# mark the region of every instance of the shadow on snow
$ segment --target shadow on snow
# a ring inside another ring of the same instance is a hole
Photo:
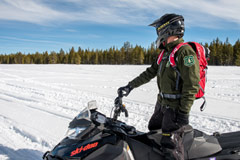
[[[42,160],[42,157],[43,153],[39,151],[30,149],[23,149],[15,150],[11,148],[1,145],[0,146],[0,155],[5,155],[7,160]]]

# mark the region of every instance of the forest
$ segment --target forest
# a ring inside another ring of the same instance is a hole
[[[153,42],[149,48],[144,48],[139,45],[134,46],[130,44],[127,40],[120,49],[113,47],[104,50],[94,49],[83,49],[79,46],[77,50],[73,47],[67,51],[62,50],[61,48],[59,52],[52,51],[49,53],[46,51],[42,53],[37,52],[25,54],[20,52],[9,54],[0,54],[0,64],[132,64],[136,65],[147,64],[151,64],[158,55],[160,50],[156,48]],[[209,48],[211,52],[210,55],[209,65],[225,65],[234,66],[232,65],[240,66],[240,39],[237,40],[234,45],[229,43],[228,38],[223,42],[217,38],[209,44],[207,43],[201,44]]]

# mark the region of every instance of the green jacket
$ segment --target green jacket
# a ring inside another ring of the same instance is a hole
[[[183,42],[182,38],[170,43],[166,45],[165,50],[162,61],[158,66],[157,60],[153,62],[153,64],[143,72],[136,78],[129,82],[129,85],[135,88],[140,86],[148,82],[156,76],[157,76],[157,81],[159,92],[160,93],[169,94],[181,94],[181,98],[177,99],[162,98],[159,93],[158,98],[158,101],[163,105],[167,105],[172,108],[177,109],[183,112],[188,114],[195,99],[195,94],[198,92],[199,88],[200,75],[199,74],[199,63],[195,52],[190,46],[186,45],[182,46],[175,54],[177,68],[181,75],[179,83],[179,88],[180,89],[176,90],[176,85],[177,73],[171,66],[168,58],[173,49],[179,44]]]

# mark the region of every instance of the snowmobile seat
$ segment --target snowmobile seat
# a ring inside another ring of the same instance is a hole
[[[215,137],[218,139],[218,140],[220,144],[223,149],[235,148],[239,147],[237,148],[240,148],[240,131],[236,131],[238,132],[225,133],[221,134],[218,136]]]
[[[184,140],[185,156],[188,156],[184,158],[192,159],[201,157],[205,157],[210,155],[215,154],[221,151],[222,149],[222,148],[219,143],[217,138],[214,136],[208,135],[198,130],[194,129],[193,131],[188,133],[184,135]]]
[[[193,131],[193,127],[191,125],[187,125],[185,126],[184,127],[184,133],[186,134]]]
[[[157,129],[159,130],[152,130],[147,134],[148,138],[152,140],[159,145],[161,145],[160,143],[162,135],[162,129]],[[187,138],[184,137],[185,140],[183,140],[188,142],[189,141],[189,143],[186,144],[192,143],[190,141],[193,140],[193,131],[194,131],[192,126],[191,125],[188,125],[184,126],[184,135],[189,134],[192,136],[187,136]]]

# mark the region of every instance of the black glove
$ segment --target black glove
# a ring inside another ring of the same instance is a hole
[[[121,86],[118,90],[118,94],[121,96],[128,96],[128,95],[132,90],[134,88],[129,85],[126,86],[122,87]]]
[[[177,123],[181,126],[183,126],[189,124],[189,114],[185,113],[182,111],[178,110],[177,115]]]

